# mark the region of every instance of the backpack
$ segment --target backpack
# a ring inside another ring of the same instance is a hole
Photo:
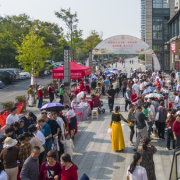
[[[68,120],[66,116],[62,115],[59,117],[61,117],[65,124],[65,127],[68,127]]]
[[[84,173],[80,180],[89,180],[89,177],[85,174]]]

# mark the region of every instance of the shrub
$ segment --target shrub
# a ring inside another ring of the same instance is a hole
[[[15,106],[14,102],[12,101],[8,101],[6,102],[2,102],[1,105],[3,109],[8,110],[9,110]]]
[[[5,83],[5,79],[4,75],[0,74],[0,82],[1,80],[4,84]]]
[[[22,95],[24,96],[16,96],[15,98],[15,102],[19,104],[20,103],[24,100],[26,101],[26,95]]]

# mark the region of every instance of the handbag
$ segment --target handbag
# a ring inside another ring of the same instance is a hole
[[[155,117],[155,121],[158,121],[159,119],[159,113],[158,111]]]
[[[53,179],[54,177],[54,175],[52,175],[47,163],[46,161],[47,172],[48,170],[49,176],[51,176]],[[51,177],[47,177],[49,178]]]

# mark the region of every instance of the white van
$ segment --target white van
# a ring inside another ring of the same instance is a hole
[[[4,68],[0,69],[0,70],[11,71],[15,74],[16,78],[16,80],[19,80],[20,78],[20,73],[18,69],[16,68]]]

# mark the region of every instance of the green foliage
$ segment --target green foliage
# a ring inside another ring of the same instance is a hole
[[[22,95],[24,96],[16,96],[15,98],[15,102],[19,104],[20,103],[24,100],[26,101],[26,95]]]
[[[0,74],[0,82],[1,80],[4,84],[5,80],[5,79],[4,75]]]
[[[145,54],[140,54],[138,57],[138,59],[145,60]]]
[[[21,46],[16,43],[17,49],[17,53],[20,54],[16,56],[16,58],[21,66],[23,67],[25,71],[29,72],[34,75],[36,71],[37,72],[40,72],[44,67],[46,61],[49,57],[51,51],[46,47],[45,46],[44,40],[45,38],[37,36],[34,29],[32,29],[29,34],[24,37],[22,42]]]
[[[1,107],[5,110],[9,110],[15,106],[13,101],[6,101],[8,102],[3,102],[1,103]]]

